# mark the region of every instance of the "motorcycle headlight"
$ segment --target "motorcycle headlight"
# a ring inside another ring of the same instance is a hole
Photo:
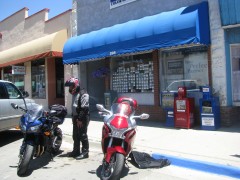
[[[114,137],[118,138],[123,139],[125,138],[124,133],[125,133],[127,129],[118,129],[111,127],[111,136]]]
[[[20,128],[22,132],[26,132],[26,125],[22,124],[20,124]]]
[[[26,125],[21,121],[20,121],[19,125],[22,132],[26,132]]]
[[[28,132],[38,132],[40,128],[41,125],[35,125],[37,126],[33,126],[29,128],[28,127]]]

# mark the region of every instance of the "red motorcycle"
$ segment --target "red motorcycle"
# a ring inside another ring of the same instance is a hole
[[[137,101],[131,98],[122,97],[117,99],[116,103],[112,104],[111,111],[105,109],[103,105],[97,104],[96,106],[99,111],[99,114],[104,117],[104,124],[102,130],[102,139],[101,143],[104,156],[101,173],[101,179],[106,180],[114,180],[119,179],[126,160],[130,153],[131,153],[136,133],[136,123],[135,119],[139,118],[140,119],[148,119],[150,115],[146,114],[142,114],[139,116],[134,116],[135,111],[137,107]]]

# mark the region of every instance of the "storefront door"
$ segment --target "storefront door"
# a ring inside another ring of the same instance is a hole
[[[232,97],[233,105],[240,106],[240,73],[240,44],[236,44],[238,45],[231,45],[231,62],[232,72],[231,70],[232,76]]]

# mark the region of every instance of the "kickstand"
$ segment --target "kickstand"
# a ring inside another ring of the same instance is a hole
[[[130,168],[128,164],[126,159],[125,164],[126,165],[129,170]]]
[[[54,159],[54,156],[52,152],[50,152],[51,161],[55,160]]]

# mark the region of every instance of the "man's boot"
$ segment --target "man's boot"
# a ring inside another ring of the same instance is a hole
[[[84,159],[89,157],[88,151],[84,151],[78,156],[74,158],[77,160],[79,160]]]
[[[68,154],[68,157],[74,157],[74,158],[80,155],[80,151],[73,150],[73,151]]]
[[[79,160],[84,159],[89,157],[89,145],[88,141],[83,141],[82,153],[74,159]]]
[[[88,137],[86,133],[83,133],[81,138],[82,140],[82,152],[78,157],[77,155],[76,160],[79,160],[84,159],[89,157],[89,144]],[[86,126],[85,128],[87,128]]]
[[[80,143],[76,142],[78,143],[74,142],[74,144],[73,151],[68,154],[68,157],[74,157],[74,158],[80,155]]]

